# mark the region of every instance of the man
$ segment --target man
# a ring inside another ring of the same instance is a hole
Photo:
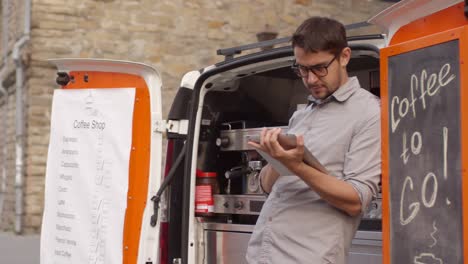
[[[251,142],[249,144],[264,151],[280,162],[295,175],[280,176],[269,164],[261,170],[260,183],[265,192],[270,193],[264,205],[249,243],[246,258],[250,264],[262,263],[309,263],[316,264],[325,263],[342,264],[346,263],[347,253],[363,213],[373,197],[377,194],[381,171],[380,114],[380,104],[379,99],[361,87],[356,77],[349,78],[346,69],[351,56],[351,51],[347,44],[345,30],[342,24],[334,20],[321,17],[312,17],[299,26],[292,38],[295,60],[293,68],[301,78],[310,95],[311,104],[303,110],[296,111],[290,120],[288,133],[297,134],[297,148],[284,150],[277,140],[280,129],[262,130],[259,144]],[[304,145],[308,148],[326,168],[329,173],[325,174],[303,163]]]

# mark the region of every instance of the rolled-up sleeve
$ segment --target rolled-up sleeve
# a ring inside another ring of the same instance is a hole
[[[376,107],[363,121],[356,124],[349,150],[345,155],[344,171],[344,180],[352,185],[357,192],[360,198],[362,207],[362,213],[366,210],[369,204],[379,191],[379,185],[381,174],[381,133],[380,108]]]

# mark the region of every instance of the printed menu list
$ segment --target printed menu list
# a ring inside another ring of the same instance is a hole
[[[122,263],[122,252],[123,230],[127,196],[129,163],[131,147],[133,110],[135,94],[135,88],[120,88],[118,89],[100,89],[56,90],[53,99],[50,141],[46,177],[45,205],[42,228],[41,245],[41,263]]]
[[[77,174],[77,170],[79,169],[79,163],[76,162],[76,157],[80,153],[77,149],[78,137],[71,137],[63,136],[61,142],[63,146],[60,154],[61,158],[59,170],[59,174],[57,192],[58,192],[57,209],[56,217],[61,220],[55,224],[55,230],[58,231],[55,237],[55,242],[59,245],[64,245],[62,247],[54,249],[55,256],[59,256],[67,258],[70,258],[72,250],[68,250],[76,247],[77,244],[76,239],[68,235],[72,232],[73,226],[76,216],[73,212],[69,210],[66,197],[69,192],[70,184],[69,184],[73,179],[74,174]]]

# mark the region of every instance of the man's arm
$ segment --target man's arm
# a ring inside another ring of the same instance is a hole
[[[259,175],[261,187],[266,193],[270,193],[274,184],[278,178],[279,177],[279,173],[275,171],[271,165],[269,164],[268,164],[264,167],[263,167]]]
[[[282,148],[277,139],[281,129],[276,129],[268,130],[264,129],[261,134],[261,140],[260,144],[250,144],[253,146],[263,150],[286,166],[292,172],[299,177],[315,191],[326,201],[335,207],[353,216],[358,215],[361,211],[361,201],[357,192],[350,183],[340,180],[333,176],[321,172],[309,166],[303,162],[304,148],[304,140],[302,136],[297,136],[297,144],[296,148],[286,150]],[[268,187],[265,183],[264,187]]]
[[[340,180],[333,176],[325,174],[302,162],[301,163],[288,166],[289,165],[285,164],[290,170],[300,178],[326,201],[333,206],[343,211],[352,216],[360,215],[362,209],[361,201],[357,192],[351,184],[345,181]]]

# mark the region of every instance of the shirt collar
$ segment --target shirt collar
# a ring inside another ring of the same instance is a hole
[[[337,101],[342,102],[346,101],[358,88],[360,88],[359,82],[357,78],[358,77],[350,77],[347,82],[334,92],[332,96],[337,100]]]
[[[332,95],[327,98],[323,100],[314,98],[311,94],[308,97],[308,101],[309,101],[308,105],[320,105],[320,104],[329,102],[332,98],[334,98],[339,102],[344,102],[360,87],[357,77],[350,77],[347,82],[336,90]]]

